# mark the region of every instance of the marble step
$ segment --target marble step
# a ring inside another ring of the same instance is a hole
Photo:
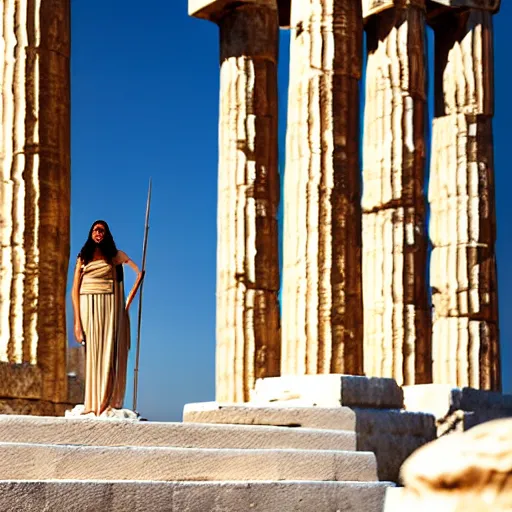
[[[222,449],[143,447],[113,447],[0,443],[0,480],[20,479],[29,480],[63,479],[86,480],[202,481],[217,480],[301,480],[324,481],[354,481],[369,482],[378,480],[375,455],[369,452],[280,449],[273,450],[255,449]]]
[[[356,450],[370,451],[376,454],[378,465],[379,480],[398,482],[400,466],[418,448],[436,438],[436,427],[434,415],[417,412],[410,412],[399,409],[376,409],[339,406],[330,407],[286,405],[280,402],[273,405],[237,404],[225,404],[213,402],[188,404],[184,407],[184,423],[195,422],[217,424],[248,425],[283,426],[294,427],[289,430],[300,430],[304,428],[352,431],[356,433]]]
[[[355,432],[321,429],[290,429],[286,427],[181,423],[146,422],[119,420],[71,419],[51,417],[19,416],[0,415],[0,442],[22,443],[84,445],[97,446],[141,446],[195,448],[269,449],[356,450],[356,437]]]
[[[386,490],[390,484],[381,483],[326,482],[301,481],[263,482],[258,481],[244,482],[237,481],[221,482],[216,481],[206,482],[79,481],[75,480],[51,481],[36,481],[4,480],[0,483],[0,510],[12,510],[18,512],[32,512],[36,510],[55,510],[89,512],[104,510],[111,512],[184,512],[228,511],[291,512],[382,512]]]
[[[330,407],[285,405],[281,402],[274,405],[255,405],[251,403],[241,404],[226,404],[214,402],[188,403],[184,408],[183,421],[186,422],[225,424],[281,426],[350,431],[360,432],[377,429],[398,434],[424,435],[429,434],[435,436],[435,419],[433,415],[419,412],[410,412],[398,409],[374,409],[350,407]]]

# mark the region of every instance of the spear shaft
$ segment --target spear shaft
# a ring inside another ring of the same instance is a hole
[[[135,358],[134,377],[133,404],[133,411],[136,412],[137,410],[138,375],[139,371],[140,343],[142,312],[142,304],[144,280],[146,265],[146,260],[147,246],[149,227],[150,206],[151,198],[151,178],[149,184],[147,201],[145,222],[143,246],[142,257],[142,274],[143,278],[140,287],[140,291],[138,307],[137,332],[136,359]]]

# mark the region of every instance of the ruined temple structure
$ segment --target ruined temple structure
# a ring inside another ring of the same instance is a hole
[[[335,374],[391,377],[400,385],[435,384],[501,390],[495,247],[496,239],[492,126],[493,106],[493,50],[492,17],[500,8],[497,0],[189,0],[189,14],[218,24],[220,36],[220,87],[217,304],[217,400],[224,402],[248,402],[256,381],[265,377]],[[70,170],[69,84],[70,0],[5,0],[0,7],[2,126],[0,159],[3,178],[0,187],[0,411],[59,415],[68,404],[66,365],[65,292],[69,252]],[[286,157],[282,194],[278,166],[278,47],[280,27],[291,31]],[[434,61],[434,120],[427,130],[427,62]],[[278,204],[284,204],[283,269],[279,275]],[[433,29],[436,50],[428,56],[425,41],[427,26]],[[430,284],[426,279],[430,243]],[[359,97],[364,78],[365,105]]]
[[[3,412],[58,416],[83,398],[83,352],[80,347],[66,354],[75,371],[66,376],[65,283],[69,253],[69,0],[5,0],[0,4],[2,149],[0,287],[0,510],[72,510],[83,502],[90,510],[145,511],[264,510],[268,512],[343,510],[374,512],[442,508],[448,500],[466,510],[510,510],[512,464],[509,420],[483,425],[464,435],[453,434],[493,419],[512,416],[512,396],[499,394],[500,378],[496,280],[492,126],[493,104],[492,18],[500,4],[493,0],[189,0],[190,14],[216,23],[220,30],[220,87],[217,302],[217,402],[186,404],[182,423],[12,416]],[[291,31],[286,157],[282,198],[278,165],[278,46],[280,26]],[[428,130],[427,61],[433,58],[435,91],[433,126]],[[277,221],[279,202],[284,203],[283,270],[280,276]],[[426,33],[429,25],[434,31],[435,53],[427,56]],[[431,282],[426,282],[430,242]],[[359,97],[363,82],[366,89],[364,106]],[[401,471],[406,487],[395,487]]]
[[[189,0],[190,15],[217,23],[220,29],[220,97],[217,322],[217,401],[247,401],[256,378],[280,375],[347,374],[394,378],[399,385],[435,383],[500,391],[501,386],[495,248],[496,239],[492,129],[493,103],[493,49],[492,16],[500,9],[498,0]],[[286,155],[282,200],[284,204],[282,292],[281,316],[278,301],[279,283],[277,210],[280,199],[277,142],[277,65],[279,28],[291,30]],[[427,129],[427,78],[435,82],[434,117],[431,129]],[[434,30],[435,54],[427,55],[426,27]],[[427,77],[428,59],[434,59],[435,77]],[[360,106],[359,89],[365,78],[365,104]],[[430,236],[430,283],[426,279]],[[360,126],[360,108],[364,108],[364,123]],[[425,168],[430,150],[430,169]]]
[[[69,0],[47,0],[40,2],[25,0],[4,0],[0,5],[1,110],[0,163],[2,175],[0,186],[0,412],[38,414],[62,414],[67,400],[65,307],[65,296],[69,251],[70,180],[70,91],[69,85],[70,13]]]

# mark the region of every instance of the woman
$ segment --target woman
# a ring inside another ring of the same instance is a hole
[[[136,272],[138,278],[130,296],[132,296],[142,276],[136,264],[123,252],[117,249],[108,225],[105,221],[99,220],[92,225],[86,242],[78,255],[74,276],[72,295],[74,314],[74,331],[77,342],[86,346],[86,375],[84,409],[82,414],[92,413],[97,416],[112,408],[122,409],[126,383],[127,361],[130,342],[130,330],[128,312],[125,306],[122,265],[127,264]]]

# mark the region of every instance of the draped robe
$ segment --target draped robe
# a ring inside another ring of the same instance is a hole
[[[124,286],[121,277],[115,266],[103,260],[94,260],[81,267],[80,300],[80,316],[86,344],[86,375],[84,409],[83,414],[93,412],[97,417],[109,408],[122,409],[126,385],[127,361],[130,344],[130,331],[129,318],[125,308]]]

